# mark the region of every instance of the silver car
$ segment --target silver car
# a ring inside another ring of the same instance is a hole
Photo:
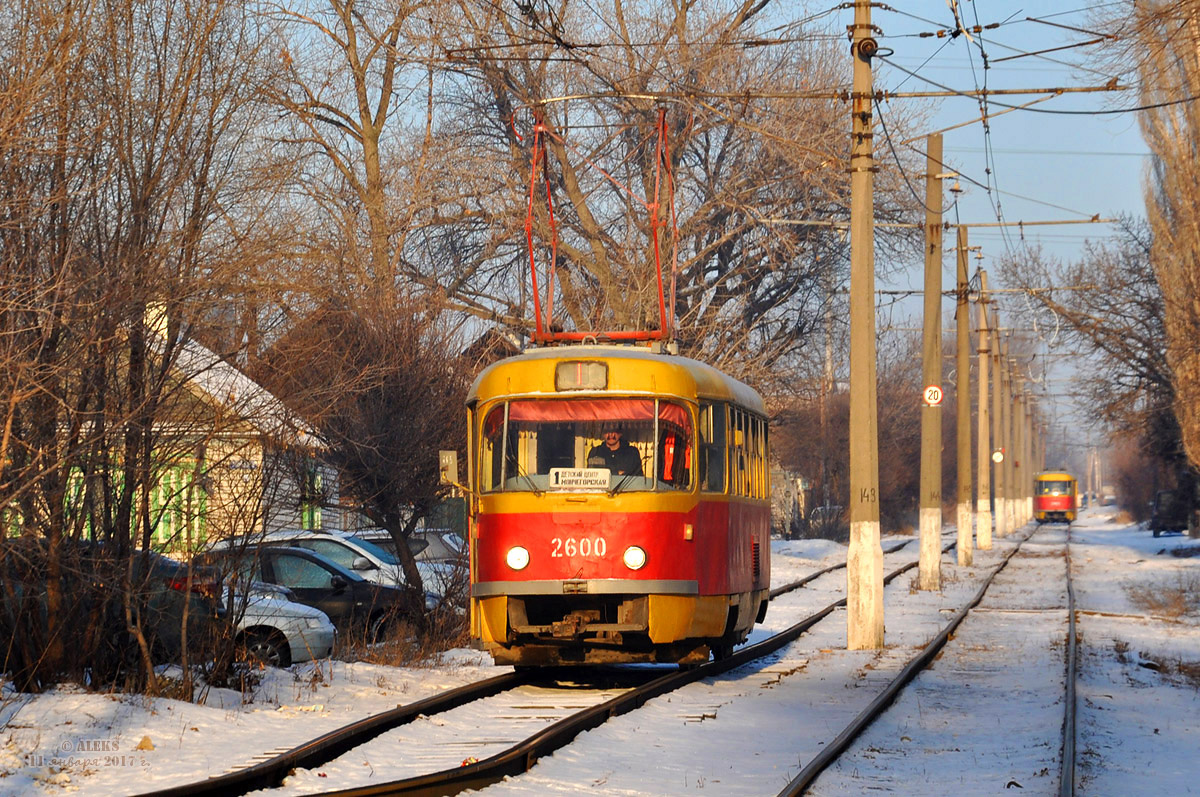
[[[256,583],[249,588],[247,597],[235,596],[235,614],[244,607],[237,625],[239,643],[248,658],[271,666],[286,667],[293,663],[329,657],[337,634],[327,615],[318,609],[289,600],[287,590],[271,585]]]

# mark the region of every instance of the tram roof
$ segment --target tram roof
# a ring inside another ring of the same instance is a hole
[[[616,392],[668,393],[729,401],[765,415],[765,405],[757,392],[744,383],[701,361],[630,345],[573,345],[530,349],[520,354],[499,361],[484,369],[476,378],[468,395],[468,402],[473,403],[481,398],[515,394],[552,396],[595,395],[596,391],[555,391],[554,363],[564,361],[605,361],[612,365],[617,362],[648,366],[613,372],[609,390]],[[520,389],[510,389],[505,381],[514,372],[522,374]]]
[[[1051,470],[1037,473],[1035,477],[1037,479],[1056,480],[1075,480],[1075,476],[1066,471],[1058,470]]]

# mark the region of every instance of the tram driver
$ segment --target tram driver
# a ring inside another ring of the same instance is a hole
[[[615,475],[624,475],[643,476],[641,457],[636,448],[624,440],[620,427],[615,424],[606,424],[603,428],[602,443],[595,446],[589,451],[587,462],[588,468],[607,468]]]

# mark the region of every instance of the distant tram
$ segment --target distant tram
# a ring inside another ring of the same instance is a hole
[[[696,360],[658,352],[645,345],[584,344],[535,349],[493,364],[476,379],[468,399],[469,428],[471,636],[501,664],[544,666],[629,662],[697,663],[728,654],[766,614],[770,574],[767,422],[763,402],[751,388]]]
[[[1062,471],[1049,471],[1038,474],[1035,479],[1034,502],[1034,517],[1039,524],[1050,522],[1071,523],[1076,519],[1078,502],[1077,497],[1077,479],[1070,474]]]

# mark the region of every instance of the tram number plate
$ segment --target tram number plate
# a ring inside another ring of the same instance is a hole
[[[607,544],[605,539],[601,537],[593,538],[560,538],[556,537],[550,540],[552,549],[551,554],[552,558],[571,557],[581,556],[586,557],[604,557],[607,552]]]

